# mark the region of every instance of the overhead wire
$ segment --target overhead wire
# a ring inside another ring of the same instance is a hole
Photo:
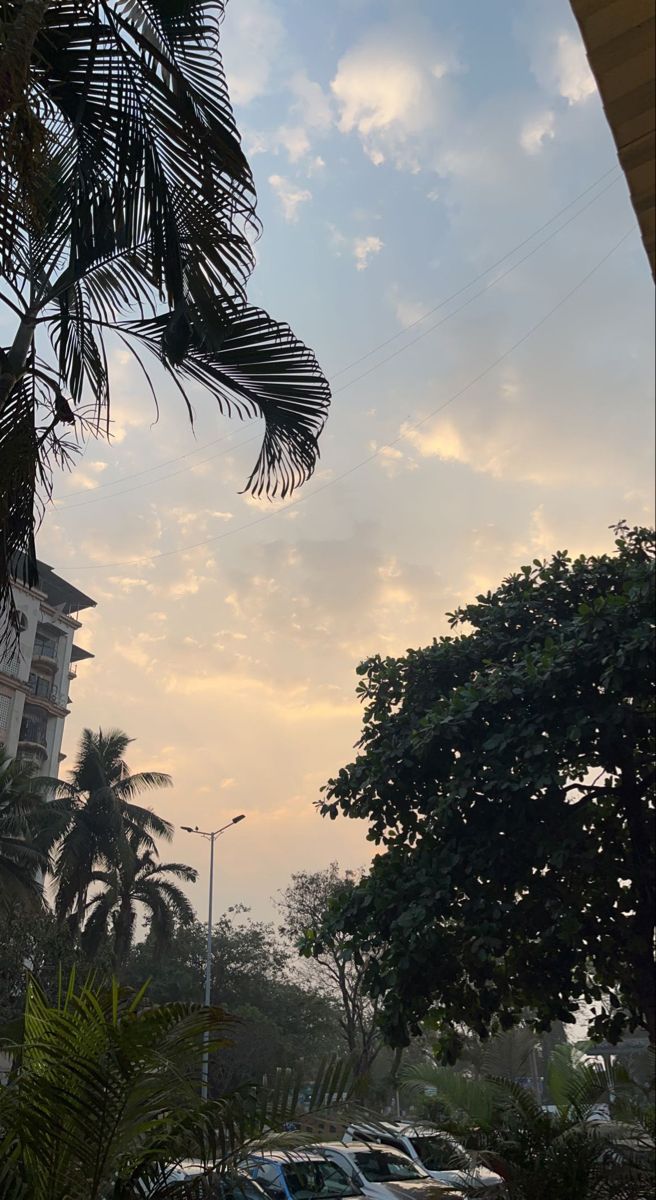
[[[515,262],[435,323],[360,374],[333,390],[335,395],[342,393],[406,351],[457,315],[477,299],[499,283],[540,250],[614,186],[620,179],[619,175],[608,183],[605,187],[524,255]],[[147,487],[152,486],[222,457],[233,450],[259,439],[259,434],[254,434],[228,449],[175,471],[108,495],[93,497],[71,504],[55,503],[54,508],[59,512],[87,506],[119,497]],[[469,289],[477,281],[474,280],[443,301],[424,316],[437,312],[451,300]],[[476,278],[479,280],[517,251],[518,247]],[[604,176],[578,197],[579,200],[611,172],[606,172]],[[353,362],[352,367],[363,361],[376,351],[372,351]],[[383,348],[395,340],[395,336],[377,346],[376,350]],[[539,233],[553,223],[553,219],[541,225]],[[536,237],[536,233],[523,241],[521,245],[526,245]],[[559,215],[571,207],[575,200],[565,207]],[[423,317],[412,323],[418,325]],[[338,376],[333,375],[330,383]],[[346,368],[336,374],[343,374]],[[97,489],[87,489],[85,493],[91,491]]]
[[[356,359],[334,372],[329,379],[331,383],[379,351],[405,335],[418,325],[464,293],[527,245],[612,174],[616,177],[555,232],[554,236],[604,194],[621,178],[618,167],[613,166],[599,177],[530,234],[482,271],[402,329],[387,338]],[[61,499],[66,500],[74,496],[83,495],[113,487],[119,483],[136,478],[174,464],[237,435],[237,429],[209,442],[200,445],[182,455],[170,459],[133,473],[129,473],[112,480],[99,483],[92,487],[78,489],[64,493]],[[66,505],[57,501],[54,506],[59,510],[78,505]],[[346,389],[350,383],[336,389],[336,394]],[[366,376],[367,372],[350,382],[354,383]],[[472,300],[489,288],[485,287]],[[455,315],[461,308],[457,308],[451,315]],[[431,327],[431,331],[438,326],[441,322]],[[195,464],[191,464],[187,469],[192,470]],[[505,277],[501,274],[495,282]],[[525,258],[515,265],[521,265]],[[111,493],[118,496],[125,493]],[[418,338],[407,344],[412,345]],[[163,475],[162,479],[172,477]],[[543,242],[536,249],[542,248]],[[150,486],[148,481],[144,486]]]
[[[520,337],[483,369],[433,410],[411,424],[405,423],[398,435],[377,447],[371,454],[309,492],[303,494],[283,507],[267,512],[250,521],[194,543],[149,555],[103,563],[67,564],[66,571],[99,570],[138,565],[181,554],[212,544],[266,522],[307,502],[350,476],[379,457],[386,450],[392,448],[405,438],[407,434],[419,428],[464,395],[511,355],[542,327],[556,312],[590,280],[633,233],[633,229],[629,229],[596,263],[589,271]]]

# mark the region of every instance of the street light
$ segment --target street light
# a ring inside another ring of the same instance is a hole
[[[215,840],[228,829],[245,819],[245,813],[236,816],[224,826],[212,832],[203,831],[196,827],[181,826],[182,830],[201,836],[210,842],[210,858],[209,891],[207,944],[205,983],[205,1005],[209,1008],[211,1001],[212,934],[213,892],[214,858],[214,848]],[[209,1051],[208,1043],[209,1037],[209,1032],[204,1035],[205,1048],[202,1061],[201,1094],[204,1101],[208,1099]]]

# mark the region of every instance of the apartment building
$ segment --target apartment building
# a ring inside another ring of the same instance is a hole
[[[20,636],[18,651],[13,654],[9,646],[0,646],[0,744],[11,756],[31,764],[39,775],[58,777],[64,726],[70,701],[69,690],[80,663],[94,656],[74,640],[81,624],[78,618],[80,612],[95,605],[95,601],[56,574],[47,564],[39,562],[39,588],[29,589],[17,577],[14,581],[14,597],[18,613]]]

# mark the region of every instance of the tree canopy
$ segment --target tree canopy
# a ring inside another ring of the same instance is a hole
[[[571,1022],[582,1000],[594,1005],[590,1032],[616,1040],[624,1028],[646,1023],[654,1039],[653,935],[654,530],[620,525],[613,553],[573,559],[564,551],[511,575],[497,588],[449,616],[454,633],[399,658],[372,657],[360,666],[358,693],[366,706],[358,757],[329,782],[321,808],[332,819],[341,813],[370,822],[369,838],[382,848],[370,871],[337,908],[327,912],[314,944],[316,953],[337,931],[346,935],[355,956],[368,956],[366,986],[380,1004],[383,1027],[391,1041],[403,1044],[429,1012],[442,1027],[463,1023],[484,1036],[494,1018],[507,1028],[529,1009],[539,1029],[556,1020]]]
[[[325,934],[313,960],[316,981],[326,995],[339,1003],[339,1022],[358,1074],[366,1074],[383,1045],[376,1021],[376,1006],[363,988],[367,963],[363,956],[356,963],[347,945],[347,937],[336,929],[332,935]],[[278,906],[283,920],[281,933],[297,947],[311,938],[311,932],[318,924],[324,911],[347,900],[356,883],[354,874],[348,871],[341,875],[337,862],[333,862],[324,870],[312,872],[301,871],[292,875],[290,886],[282,891]]]
[[[237,1018],[231,1031],[230,1044],[219,1056],[210,1060],[210,1092],[223,1094],[237,1086],[271,1076],[277,1067],[294,1064],[308,1082],[321,1058],[346,1052],[335,1004],[308,981],[298,981],[290,969],[292,950],[281,943],[272,924],[252,920],[244,906],[236,906],[213,926],[212,999]],[[167,1003],[180,1000],[200,1002],[203,994],[207,932],[204,924],[198,921],[178,928],[167,946],[161,948],[152,934],[132,948],[122,977],[137,988],[144,979],[150,979],[149,995],[154,1002]]]

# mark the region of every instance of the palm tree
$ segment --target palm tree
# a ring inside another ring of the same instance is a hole
[[[192,416],[183,381],[201,383],[226,413],[265,418],[263,449],[246,486],[256,493],[285,494],[312,474],[331,393],[314,356],[288,329],[246,302],[246,286],[254,261],[252,243],[258,231],[253,180],[234,121],[218,46],[224,0],[5,0],[0,14],[0,273],[3,316],[15,320],[12,339],[0,355],[0,600],[11,603],[10,570],[18,551],[25,552],[24,578],[35,584],[34,507],[37,490],[50,494],[49,463],[69,457],[81,435],[108,427],[110,388],[105,341],[111,332],[140,359],[140,347],[152,351],[177,384]]]
[[[31,772],[15,760],[11,760],[4,750],[0,749],[0,908],[5,915],[15,905],[41,906],[43,900],[41,878],[48,865],[48,856],[43,843],[38,837],[37,829],[43,822],[43,810],[46,802],[35,788]]]
[[[141,851],[131,841],[121,862],[109,870],[93,871],[91,883],[103,885],[87,903],[87,916],[81,936],[81,948],[91,959],[103,943],[110,943],[115,970],[125,963],[132,945],[137,919],[136,905],[141,905],[145,911],[150,934],[156,947],[162,948],[172,941],[177,925],[190,925],[195,918],[195,909],[175,881],[196,882],[197,870],[181,863],[160,863],[152,850]]]
[[[123,731],[116,729],[93,731],[85,728],[82,733],[79,751],[70,782],[53,781],[62,810],[60,821],[60,839],[54,855],[55,911],[60,918],[68,917],[73,927],[79,929],[86,912],[88,892],[98,870],[113,871],[131,854],[130,841],[142,851],[156,852],[156,838],[171,839],[172,825],[147,808],[135,803],[135,798],[143,792],[169,787],[172,781],[169,775],[153,771],[131,773],[124,756],[131,739]]]
[[[553,1051],[545,1073],[552,1104],[549,1108],[539,1103],[531,1089],[502,1074],[467,1075],[451,1067],[427,1063],[407,1068],[403,1075],[407,1090],[426,1087],[450,1113],[450,1127],[466,1144],[475,1145],[484,1164],[503,1176],[508,1200],[641,1200],[649,1194],[653,1148],[653,1088],[643,1088],[622,1066],[596,1067],[569,1045],[559,1045]],[[493,1046],[488,1061],[507,1061],[507,1045],[496,1052]],[[610,1110],[611,1120],[598,1121],[601,1105]]]
[[[352,1085],[351,1065],[330,1059],[319,1066],[308,1112],[299,1100],[301,1076],[297,1070],[279,1069],[267,1083],[222,1096],[219,1100],[202,1101],[197,1084],[205,1035],[214,1054],[228,1046],[233,1020],[221,1010],[182,1002],[148,1006],[145,986],[136,995],[118,987],[76,986],[73,976],[51,1005],[33,981],[28,988],[22,1041],[15,1045],[0,1037],[0,1050],[8,1051],[21,1064],[0,1092],[0,1196],[5,1200],[127,1200],[147,1196],[159,1200],[192,1195],[201,1200],[219,1195],[240,1197],[239,1188],[216,1191],[211,1176],[221,1175],[229,1184],[230,1174],[251,1148],[290,1146],[290,1134],[275,1135],[288,1121],[320,1115],[347,1095]],[[188,1189],[167,1177],[166,1167],[192,1157],[207,1163],[207,1174]]]

